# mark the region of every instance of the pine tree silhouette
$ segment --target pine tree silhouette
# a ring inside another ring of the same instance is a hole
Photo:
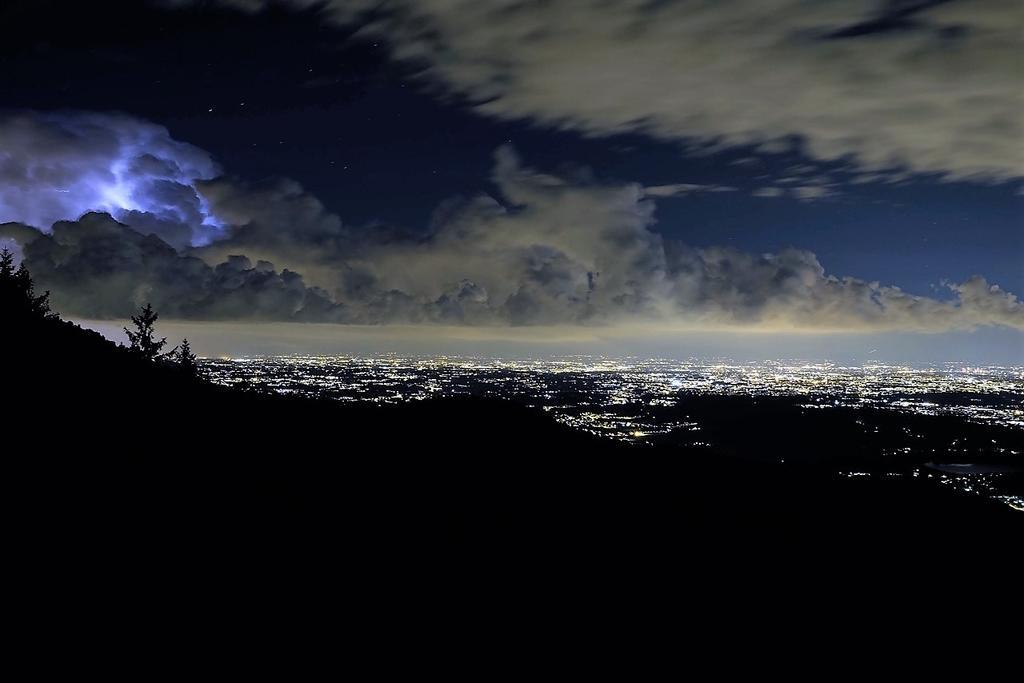
[[[53,319],[58,316],[51,311],[49,303],[49,290],[38,296],[35,293],[34,283],[23,261],[17,269],[14,268],[14,254],[5,246],[0,252],[0,304],[7,315],[20,316],[42,319]]]
[[[35,296],[34,283],[24,262],[22,262],[14,275],[16,283],[30,314],[37,317],[47,318],[55,315],[50,311],[49,300],[50,293],[47,289],[42,295]]]
[[[151,304],[147,303],[141,310],[139,315],[130,317],[136,328],[134,332],[126,327],[123,329],[129,338],[131,350],[139,354],[147,360],[153,361],[159,357],[161,349],[166,345],[166,338],[161,338],[158,342],[155,338],[155,323],[159,315],[153,310]]]
[[[15,271],[13,258],[13,253],[5,247],[0,252],[0,306],[5,317],[9,318],[16,314],[17,310],[17,289],[14,276]]]
[[[187,375],[191,377],[197,377],[199,372],[197,362],[197,357],[191,351],[190,345],[186,337],[182,342],[177,352],[177,359],[180,369]]]
[[[5,246],[0,252],[0,280],[7,281],[13,276],[14,272],[13,260],[15,255]]]

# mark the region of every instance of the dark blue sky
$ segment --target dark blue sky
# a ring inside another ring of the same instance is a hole
[[[708,155],[688,154],[683,146],[634,135],[597,139],[522,123],[494,121],[455,104],[440,104],[408,87],[385,82],[340,104],[242,115],[236,107],[220,106],[221,114],[166,122],[179,136],[213,152],[230,171],[254,178],[277,174],[295,178],[347,221],[358,224],[383,221],[421,229],[426,226],[435,207],[448,196],[493,191],[488,180],[496,147],[510,141],[530,166],[554,172],[585,166],[597,180],[638,182],[647,185],[682,183],[729,185],[739,190],[658,199],[658,230],[696,246],[727,245],[758,251],[774,251],[789,246],[814,250],[830,273],[882,280],[924,294],[944,278],[960,281],[979,272],[1012,291],[1024,291],[1024,198],[1018,192],[1022,184],[937,183],[926,177],[895,183],[850,184],[837,172],[836,195],[811,202],[783,197],[754,197],[749,192],[768,183],[760,178],[785,176],[787,167],[816,164],[797,152],[758,157],[762,162],[753,167],[734,163],[750,155],[743,149]]]
[[[391,223],[414,229],[425,228],[435,207],[445,198],[493,190],[488,180],[494,149],[510,141],[528,165],[549,171],[588,167],[599,181],[634,181],[647,185],[682,183],[729,185],[738,191],[658,199],[658,230],[694,245],[727,245],[761,252],[793,246],[814,251],[830,273],[882,280],[925,295],[944,278],[958,281],[978,272],[1011,291],[1024,291],[1024,198],[1021,184],[939,183],[932,177],[916,177],[897,183],[851,184],[842,164],[818,164],[800,153],[797,139],[791,151],[766,156],[735,148],[714,154],[693,154],[680,143],[660,141],[641,135],[587,137],[526,121],[504,121],[477,115],[469,104],[425,93],[410,67],[394,66],[372,39],[356,41],[307,13],[274,12],[250,17],[208,9],[170,12],[126,2],[109,2],[101,9],[52,2],[12,3],[2,16],[13,41],[5,41],[0,81],[6,106],[119,110],[168,126],[173,136],[211,152],[228,173],[249,179],[278,175],[296,179],[350,224]],[[836,194],[816,201],[751,196],[752,190],[774,184],[798,164],[805,175],[826,174]],[[64,17],[55,27],[49,17]]]
[[[614,327],[628,345],[662,338],[672,348],[684,334],[739,335],[768,358],[790,344],[762,335],[819,334],[821,349],[848,333],[858,354],[886,345],[859,334],[902,335],[898,355],[958,359],[1020,359],[1024,351],[1024,134],[1019,114],[1020,15],[1009,3],[740,0],[729,2],[454,3],[444,0],[111,0],[10,0],[0,6],[0,239],[15,246],[61,310],[84,319],[126,318],[145,295],[168,319],[256,323],[318,322],[416,327],[413,342],[437,327],[527,328],[530,339],[579,339],[561,328]]]

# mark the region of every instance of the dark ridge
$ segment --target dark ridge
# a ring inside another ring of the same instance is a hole
[[[494,400],[450,399],[395,406],[356,405],[214,386],[168,362],[152,361],[54,316],[14,310],[8,299],[1,311],[5,404],[3,415],[5,485],[12,523],[6,546],[18,585],[46,588],[39,602],[97,609],[99,596],[147,594],[157,586],[162,609],[214,599],[230,600],[243,613],[256,601],[266,610],[285,593],[301,600],[341,601],[364,616],[482,585],[508,585],[507,591],[550,590],[554,580],[594,586],[610,581],[681,582],[688,586],[731,586],[747,595],[764,592],[765,581],[813,585],[877,577],[878,563],[944,561],[982,563],[994,569],[1014,550],[1024,516],[984,497],[959,494],[896,464],[900,477],[853,480],[837,476],[837,470],[879,465],[876,453],[849,453],[841,460],[778,462],[789,452],[843,448],[844,426],[822,410],[808,414],[744,399],[691,399],[678,408],[688,414],[703,413],[712,423],[717,445],[709,448],[631,447],[575,432],[528,408]],[[716,609],[714,592],[701,591],[691,609]],[[893,412],[891,421],[918,420]]]

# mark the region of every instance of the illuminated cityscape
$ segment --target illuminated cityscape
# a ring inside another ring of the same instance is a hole
[[[884,472],[842,471],[842,477],[923,477],[968,494],[988,496],[1024,511],[1024,492],[1007,487],[1003,469],[973,465],[937,466],[927,461],[953,458],[970,462],[979,458],[1019,463],[1024,425],[1024,367],[972,367],[956,364],[934,367],[915,367],[878,364],[855,366],[789,361],[742,363],[581,356],[514,360],[447,356],[415,357],[383,355],[362,357],[334,356],[286,356],[203,360],[203,372],[216,383],[291,394],[376,403],[397,403],[442,397],[471,396],[509,400],[543,410],[562,423],[594,435],[639,444],[679,446],[699,450],[713,446],[703,417],[679,410],[681,399],[734,397],[777,399],[802,411],[847,409],[862,434],[879,436],[879,454],[900,465]],[[962,435],[938,442],[924,429],[903,425],[896,436],[878,433],[883,427],[872,417],[894,413],[912,416],[955,416],[971,424],[993,426],[1012,438],[970,439]]]
[[[579,356],[553,359],[504,360],[489,358],[445,357],[404,357],[385,355],[365,357],[286,356],[266,358],[213,359],[204,361],[204,371],[216,382],[230,385],[246,383],[279,392],[323,396],[346,401],[397,402],[443,396],[466,395],[507,398],[544,409],[567,424],[615,438],[641,440],[679,426],[644,421],[642,414],[626,422],[616,416],[621,406],[650,407],[673,405],[678,395],[804,396],[809,407],[866,407],[899,410],[923,414],[955,414],[973,421],[1024,428],[1024,368],[949,366],[929,368],[883,365],[851,367],[783,361],[752,364]]]
[[[682,360],[573,356],[544,359],[509,359],[455,356],[290,356],[203,359],[203,373],[216,383],[348,401],[388,403],[464,395],[509,399],[546,412],[562,423],[598,436],[641,444],[682,445],[696,450],[713,445],[700,416],[681,414],[677,406],[681,398],[766,397],[792,400],[800,410],[867,409],[916,416],[954,416],[975,424],[999,427],[1016,436],[1008,441],[987,438],[983,444],[964,438],[952,438],[938,447],[925,433],[901,426],[900,440],[887,439],[880,453],[896,461],[951,458],[972,461],[980,456],[1018,462],[1024,426],[1024,368],[948,366],[923,368],[880,365],[853,367],[788,360],[743,364],[728,361]],[[971,466],[952,468],[917,466],[879,473],[844,471],[843,477],[927,477],[965,493],[990,497],[1024,511],[1024,492],[1005,487],[1005,472]],[[880,426],[863,417],[854,418],[862,432],[879,432]]]

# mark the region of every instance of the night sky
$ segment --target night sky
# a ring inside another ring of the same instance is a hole
[[[538,337],[554,327],[764,332],[923,333],[924,345],[948,332],[970,357],[999,335],[1001,356],[1021,354],[1024,281],[1024,159],[1020,38],[1024,15],[1020,3],[978,0],[862,2],[478,2],[71,2],[13,0],[0,7],[0,224],[63,313],[84,319],[118,319],[150,299],[165,318],[217,322],[536,328]]]

